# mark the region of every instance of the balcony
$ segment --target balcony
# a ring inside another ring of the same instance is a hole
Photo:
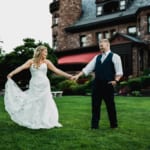
[[[58,10],[59,10],[59,1],[54,1],[50,4],[49,9],[50,13],[52,13]]]

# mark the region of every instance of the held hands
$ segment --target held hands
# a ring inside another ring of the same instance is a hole
[[[79,77],[76,75],[71,75],[67,77],[69,78],[67,79],[77,81]]]
[[[83,75],[84,73],[82,71],[80,72],[79,73],[75,75],[70,75],[69,73],[69,79],[72,80],[76,81],[80,78],[79,77]]]
[[[72,77],[71,79],[76,81],[80,78],[79,77],[83,75],[84,73],[82,71]]]
[[[78,80],[80,76],[78,74],[73,76],[72,76],[71,80],[77,81]]]
[[[80,77],[81,76],[85,74],[83,73],[85,72],[81,71],[80,72],[72,77],[72,81],[73,80],[77,81]]]

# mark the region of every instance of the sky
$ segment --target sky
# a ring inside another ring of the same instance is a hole
[[[3,41],[3,43],[0,42],[0,47],[7,53],[11,52],[15,47],[20,45],[23,44],[23,39],[28,38],[33,38],[37,41],[36,42],[40,41],[49,43],[50,47],[52,44],[51,25],[52,18],[51,20],[51,15],[49,11],[49,4],[53,1],[51,0],[0,0],[0,41]]]

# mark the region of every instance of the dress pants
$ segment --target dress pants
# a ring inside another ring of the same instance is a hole
[[[104,80],[100,81],[95,80],[93,81],[92,90],[92,113],[91,128],[97,128],[99,127],[99,123],[101,114],[101,104],[103,99],[104,101],[105,102],[108,115],[108,116],[110,123],[110,127],[113,128],[117,127],[117,118],[115,105],[114,98],[114,89],[112,85],[107,83],[109,82],[107,81],[102,81]]]

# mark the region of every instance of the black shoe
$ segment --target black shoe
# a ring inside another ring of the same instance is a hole
[[[99,129],[99,127],[97,126],[92,126],[91,129]]]
[[[100,129],[97,127],[98,128],[93,127],[90,129],[95,130]]]
[[[117,124],[116,126],[110,126],[112,127],[109,127],[113,129],[118,128]]]
[[[91,121],[91,129],[98,129],[99,127],[99,122],[97,121]]]

